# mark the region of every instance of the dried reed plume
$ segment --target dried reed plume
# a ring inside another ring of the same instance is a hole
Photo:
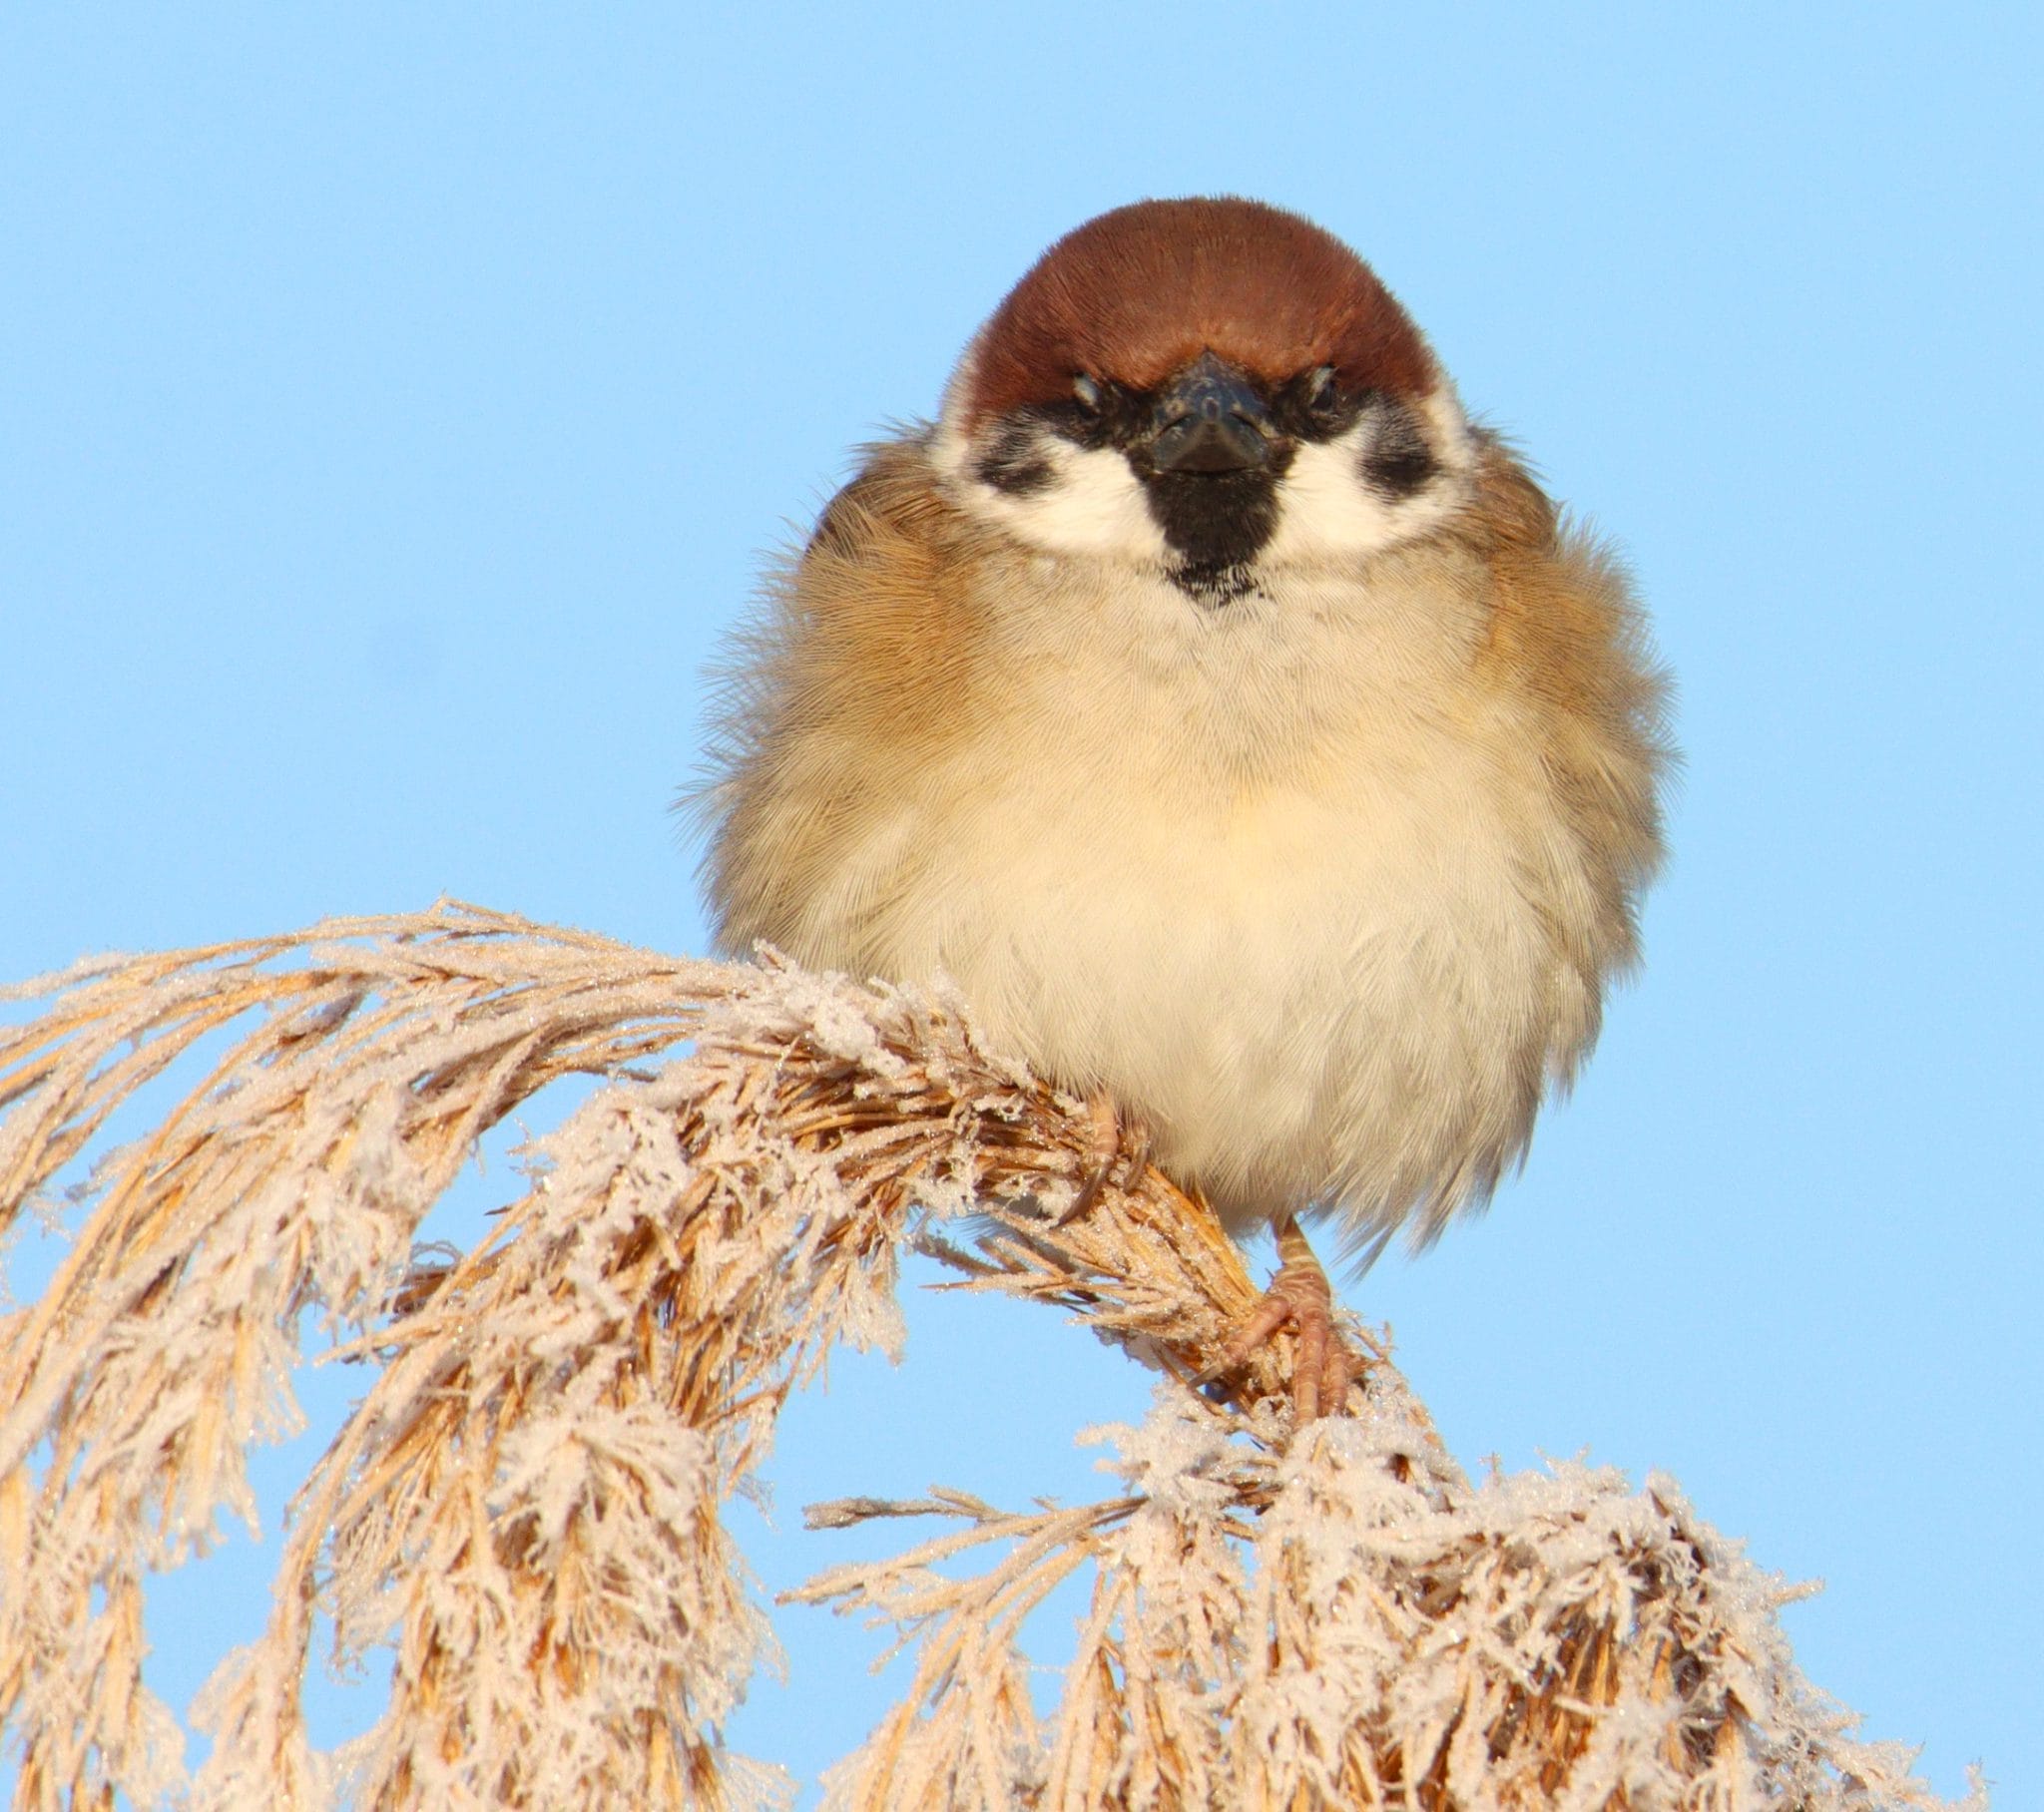
[[[1849,1719],[1801,1682],[1773,1617],[1787,1593],[1700,1523],[1672,1487],[1577,1468],[1470,1485],[1380,1353],[1343,1418],[1290,1440],[1276,1360],[1260,1360],[1226,1408],[1187,1388],[1257,1292],[1213,1218],[1153,1170],[1108,1174],[1087,1211],[1061,1220],[1099,1166],[1088,1113],[976,1043],[953,1003],[799,972],[680,960],[457,905],[208,949],[86,964],[16,997],[49,996],[44,1016],[0,1034],[0,1221],[32,1204],[76,1224],[56,1280],[0,1324],[0,1701],[18,1755],[17,1804],[38,1808],[186,1797],[197,1807],[779,1806],[792,1796],[784,1773],[729,1752],[720,1732],[769,1638],[720,1510],[766,1456],[778,1407],[838,1342],[895,1344],[897,1254],[921,1240],[989,1288],[1053,1301],[1169,1376],[1145,1427],[1109,1431],[1127,1490],[1101,1504],[1008,1515],[963,1496],[820,1507],[821,1523],[922,1511],[959,1526],[893,1561],[826,1574],[803,1594],[897,1622],[919,1658],[911,1695],[830,1779],[829,1803],[846,1807],[1929,1807],[1903,1752],[1852,1740]],[[142,1687],[144,1576],[207,1547],[224,1512],[255,1520],[246,1451],[295,1426],[290,1379],[309,1322],[365,1363],[369,1389],[298,1494],[266,1632],[223,1664],[192,1713],[214,1751],[188,1782],[176,1717]],[[441,1263],[414,1251],[414,1230],[485,1132],[549,1082],[579,1072],[608,1082],[538,1146],[533,1185],[482,1246]],[[376,1728],[332,1756],[310,1749],[300,1707],[312,1622],[328,1612],[342,1653],[393,1656],[392,1696]],[[1059,1707],[1038,1716],[1015,1635],[1055,1583],[1086,1569],[1094,1593]],[[110,1115],[188,1052],[212,1069],[145,1137],[104,1150]],[[966,1209],[983,1217],[969,1252],[943,1225]],[[977,1551],[984,1570],[960,1581],[936,1566]]]

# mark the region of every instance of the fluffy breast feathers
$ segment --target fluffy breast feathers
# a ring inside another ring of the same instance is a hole
[[[1218,610],[1142,570],[1021,547],[949,502],[923,435],[881,445],[830,506],[805,551],[776,575],[731,675],[715,773],[695,802],[712,832],[706,871],[722,944],[737,953],[763,938],[809,964],[898,979],[952,978],[988,1030],[1066,1088],[1105,1092],[1151,1124],[1160,1161],[1239,1224],[1285,1209],[1336,1211],[1359,1244],[1402,1224],[1421,1243],[1522,1156],[1541,1098],[1568,1081],[1595,1038],[1604,988],[1635,959],[1635,902],[1659,862],[1664,692],[1621,572],[1591,540],[1560,528],[1553,507],[1497,441],[1481,435],[1468,505],[1425,534],[1369,559],[1279,572]]]

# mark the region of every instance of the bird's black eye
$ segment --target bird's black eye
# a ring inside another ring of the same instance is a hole
[[[1303,381],[1301,401],[1307,414],[1316,420],[1332,422],[1342,413],[1342,404],[1334,368],[1329,365],[1323,365],[1307,373]]]
[[[1298,374],[1284,386],[1279,398],[1279,411],[1289,433],[1310,442],[1327,442],[1348,429],[1355,422],[1365,393],[1353,393],[1343,388],[1334,365],[1321,365]]]
[[[1120,444],[1130,427],[1136,404],[1133,394],[1114,380],[1080,370],[1070,378],[1069,401],[1050,401],[1034,406],[1037,415],[1051,431],[1082,448],[1096,450]]]

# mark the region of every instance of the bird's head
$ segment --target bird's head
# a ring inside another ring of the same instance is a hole
[[[1342,243],[1301,218],[1250,200],[1144,201],[1095,218],[1057,241],[1016,284],[969,346],[947,391],[933,452],[946,485],[963,508],[1023,544],[1049,553],[1139,563],[1161,571],[1201,602],[1224,603],[1251,587],[1259,570],[1362,559],[1435,527],[1468,500],[1476,446],[1448,381],[1415,325],[1366,264]]]

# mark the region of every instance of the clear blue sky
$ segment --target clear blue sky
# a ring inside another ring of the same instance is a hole
[[[1575,1454],[1669,1472],[1766,1566],[1830,1584],[1788,1617],[1804,1668],[1953,1791],[1977,1756],[2011,1807],[2042,1802],[2038,1186],[2039,390],[2037,28],[2020,6],[1487,7],[1206,4],[924,8],[8,7],[0,53],[0,975],[459,895],[677,950],[704,947],[692,873],[664,810],[699,741],[700,666],[745,603],[757,553],[809,514],[881,422],[931,410],[958,346],[1044,242],[1093,212],[1144,195],[1245,192],[1308,212],[1367,255],[1430,333],[1473,408],[1523,441],[1556,489],[1627,545],[1680,681],[1688,770],[1642,983],[1620,1001],[1578,1099],[1544,1123],[1527,1174],[1423,1261],[1386,1260],[1348,1296],[1395,1326],[1404,1365],[1464,1460]],[[1076,1428],[1141,1412],[1148,1383],[1048,1313],[949,1299],[915,1304],[906,1367],[847,1364],[785,1427],[765,1578],[784,1586],[849,1548],[788,1533],[804,1500],[945,1483],[1006,1501],[1096,1489]],[[877,1714],[859,1635],[808,1613],[784,1619],[795,1686],[759,1692],[739,1741],[810,1772]],[[253,1630],[275,1536],[161,1593],[155,1681],[182,1699],[221,1642]]]

